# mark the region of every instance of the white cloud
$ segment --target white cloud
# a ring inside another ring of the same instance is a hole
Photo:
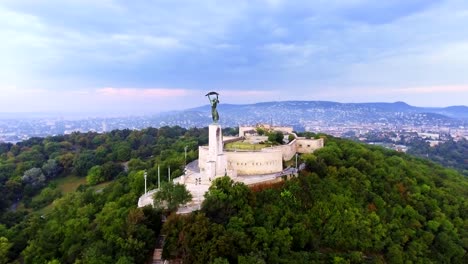
[[[272,56],[273,62],[274,64],[275,60],[281,64],[279,65],[270,65],[269,67],[273,66],[274,67],[298,67],[303,66],[311,62],[312,55],[319,52],[321,48],[309,43],[303,44],[281,43],[271,43],[263,46],[263,50],[267,52],[267,56]],[[272,63],[272,61],[268,61],[268,63]]]
[[[405,1],[386,3],[363,0],[339,1],[228,1],[221,5],[216,1],[188,1],[183,3],[170,1],[147,2],[107,1],[29,1],[5,0],[0,5],[0,85],[23,87],[42,87],[57,91],[73,90],[84,99],[91,94],[96,96],[96,89],[81,91],[81,87],[187,87],[182,90],[200,91],[203,87],[226,87],[226,95],[238,98],[235,94],[243,94],[250,98],[278,98],[278,94],[266,92],[257,88],[288,88],[288,94],[316,93],[325,87],[338,87],[335,92],[344,94],[358,87],[368,87],[380,91],[382,98],[391,98],[392,94],[417,95],[420,87],[464,87],[468,82],[468,37],[465,33],[468,22],[468,7],[465,0],[449,0],[430,5],[423,3],[421,8],[412,10]],[[144,93],[138,88],[111,88],[105,91],[116,99],[118,94],[136,95]],[[375,17],[387,10],[391,13],[388,19],[375,21]],[[466,91],[450,88],[448,92],[457,94],[460,99]],[[348,93],[358,99],[361,95]]]
[[[147,98],[151,98],[158,97],[156,98],[165,97],[178,97],[190,95],[191,91],[185,89],[165,88],[116,88],[108,87],[106,88],[101,88],[96,90],[96,93],[99,95],[111,97],[120,97],[123,99],[127,99],[137,97]]]

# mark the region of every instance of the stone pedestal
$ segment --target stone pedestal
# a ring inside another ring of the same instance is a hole
[[[224,156],[223,149],[223,143],[222,130],[220,125],[216,124],[210,124],[209,127],[209,139],[208,154],[206,166],[206,171],[205,175],[206,175],[210,181],[219,176],[224,176],[226,172],[227,166],[227,158],[225,154]]]

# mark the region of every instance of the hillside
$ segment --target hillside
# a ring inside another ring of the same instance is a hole
[[[299,177],[279,185],[257,187],[254,191],[239,183],[234,183],[228,178],[218,179],[210,189],[200,212],[187,216],[172,216],[162,229],[167,238],[163,254],[166,258],[177,258],[186,263],[398,263],[408,262],[429,263],[466,263],[468,246],[468,180],[455,172],[441,167],[433,163],[379,148],[367,146],[344,140],[329,138],[325,147],[314,154],[301,156],[307,168]]]
[[[172,178],[181,175],[184,162],[184,148],[188,146],[187,163],[197,158],[196,150],[198,145],[207,143],[207,129],[193,129],[189,130],[178,127],[163,127],[158,129],[149,128],[138,131],[124,130],[116,130],[102,134],[92,132],[31,139],[16,144],[0,143],[0,191],[2,195],[0,201],[0,263],[144,263],[153,251],[160,226],[160,212],[150,209],[136,209],[137,199],[144,191],[144,169],[148,175],[148,188],[154,188],[158,180],[157,175],[158,165],[161,169],[161,182],[167,181],[170,166]]]
[[[314,154],[301,156],[306,168],[298,177],[277,185],[259,186],[252,190],[221,177],[210,190],[200,211],[188,216],[171,215],[162,230],[167,237],[163,253],[164,257],[182,259],[187,263],[300,263],[320,262],[353,263],[400,263],[406,261],[427,263],[434,262],[466,263],[466,254],[468,247],[468,180],[456,172],[430,162],[387,150],[327,136],[325,147]],[[148,174],[148,189],[154,188],[157,181],[157,169],[161,166],[162,182],[167,179],[168,166],[172,168],[171,177],[179,176],[184,162],[184,148],[188,145],[187,162],[197,159],[196,146],[207,143],[207,129],[185,129],[178,127],[163,127],[158,129],[148,128],[140,131],[118,130],[103,134],[93,133],[75,133],[70,135],[31,139],[17,144],[0,144],[0,188],[3,196],[0,213],[0,263],[145,263],[152,252],[161,228],[160,211],[148,208],[136,209],[137,199],[144,191],[144,169]],[[86,180],[87,184],[68,194],[53,184],[73,174]],[[113,181],[98,190],[92,184],[109,179]],[[112,170],[124,161],[128,161],[128,170]],[[32,208],[26,210],[14,206],[19,201]]]
[[[221,116],[220,121],[223,126],[236,126],[240,124],[272,123],[279,124],[286,124],[294,126],[296,130],[302,130],[309,125],[319,123],[323,125],[356,124],[383,124],[420,126],[429,125],[452,126],[465,125],[468,119],[468,107],[464,106],[441,108],[434,108],[414,107],[402,102],[390,103],[343,103],[320,101],[281,101],[279,102],[268,102],[242,105],[220,104],[218,109]],[[209,105],[182,111],[164,113],[155,117],[154,122],[164,125],[197,126],[206,126],[211,122]]]

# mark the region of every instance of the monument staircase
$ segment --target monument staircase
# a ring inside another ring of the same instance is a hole
[[[162,249],[164,242],[164,236],[160,235],[157,240],[157,243],[153,253],[152,262],[150,263],[155,264],[164,264],[168,263],[168,262],[162,259],[162,253],[163,249]]]

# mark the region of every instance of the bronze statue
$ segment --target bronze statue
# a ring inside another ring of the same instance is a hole
[[[216,92],[210,92],[204,96],[207,96],[210,102],[212,111],[212,118],[214,123],[217,123],[219,119],[219,115],[216,108],[219,102],[218,95],[220,95]],[[216,97],[211,98],[210,95]]]

